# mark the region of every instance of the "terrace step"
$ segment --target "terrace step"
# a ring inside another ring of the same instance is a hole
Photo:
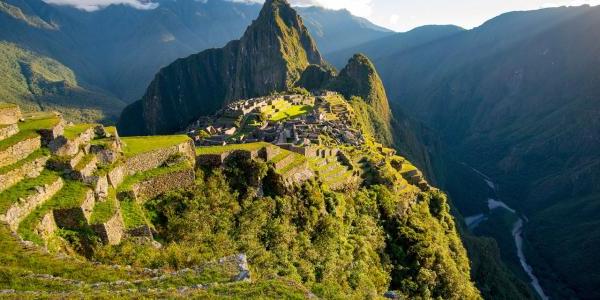
[[[161,194],[169,191],[187,187],[193,185],[195,178],[195,173],[193,168],[186,160],[173,166],[157,168],[143,173],[138,173],[125,179],[117,190],[117,199],[122,201],[127,200],[142,201],[153,198]]]
[[[22,131],[0,142],[0,168],[13,164],[27,157],[37,150],[41,148],[41,137],[37,133],[30,131]]]
[[[4,140],[18,133],[19,132],[19,128],[17,124],[11,124],[7,125],[0,125],[0,141]]]
[[[0,194],[0,205],[2,212],[0,216],[0,220],[8,224],[11,230],[16,231],[20,222],[33,211],[54,196],[63,186],[63,180],[56,174],[50,171],[44,171],[36,177],[28,179],[22,181]]]
[[[82,183],[77,181],[65,180],[61,189],[51,198],[32,212],[25,218],[21,221],[18,227],[18,232],[21,237],[26,240],[31,241],[39,245],[43,245],[46,241],[46,234],[54,232],[57,228],[68,229],[79,229],[83,226],[87,226],[93,208],[95,204],[94,193]]]
[[[44,154],[42,150],[38,150],[24,159],[0,169],[0,192],[1,192],[13,186],[23,180],[29,178],[34,178],[40,175],[49,158],[48,156]]]
[[[124,235],[125,227],[122,215],[119,200],[118,202],[113,188],[107,200],[96,204],[92,213],[90,221],[92,228],[100,238],[104,244],[115,245],[119,243]]]

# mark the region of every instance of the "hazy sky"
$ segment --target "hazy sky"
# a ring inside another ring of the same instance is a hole
[[[356,15],[365,17],[377,24],[398,31],[405,31],[421,25],[434,24],[453,24],[468,28],[478,26],[487,20],[505,12],[517,10],[528,10],[554,6],[590,4],[595,5],[600,4],[600,0],[288,0],[294,5],[319,5],[329,8],[337,9],[346,8]],[[142,9],[150,9],[156,6],[149,0],[44,0],[52,3],[69,4],[88,10],[97,9],[112,3],[124,3]],[[264,0],[228,0],[240,2],[264,2]],[[222,1],[220,0],[196,0],[200,1]]]

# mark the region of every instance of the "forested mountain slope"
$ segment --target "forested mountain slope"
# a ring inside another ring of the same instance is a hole
[[[600,152],[600,59],[600,7],[584,6],[509,13],[491,20],[479,27],[394,53],[391,49],[387,53],[375,52],[374,61],[386,86],[393,107],[400,108],[434,129],[448,146],[454,161],[466,163],[486,174],[499,184],[502,199],[528,216],[530,221],[525,230],[526,240],[533,265],[552,298],[575,296],[588,299],[599,297],[595,288],[599,282],[597,261],[592,253],[600,251],[597,217]],[[453,199],[464,215],[477,213],[487,196],[483,194],[481,204]],[[390,44],[390,48],[401,49],[404,43]],[[464,183],[454,183],[463,185],[449,189],[465,190]],[[377,49],[364,47],[366,54]]]

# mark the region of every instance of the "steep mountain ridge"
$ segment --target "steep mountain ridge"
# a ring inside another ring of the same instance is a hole
[[[600,7],[581,6],[546,9],[537,11],[509,13],[489,21],[480,27],[402,51],[390,50],[388,54],[373,58],[387,88],[393,108],[404,110],[434,129],[450,147],[449,153],[455,160],[469,164],[494,179],[499,185],[502,199],[529,217],[531,222],[525,226],[526,245],[536,273],[552,298],[577,297],[586,299],[597,298],[595,290],[598,280],[593,271],[599,267],[590,253],[600,251],[597,228],[587,212],[597,207],[599,146],[598,100],[600,36]],[[481,194],[479,202],[461,202],[460,198],[452,197],[458,208],[468,214],[475,214],[485,205],[488,194]],[[464,182],[454,182],[463,186],[449,187],[450,190],[464,190]]]
[[[108,96],[118,98],[128,104],[140,98],[158,70],[176,59],[187,56],[209,48],[221,47],[231,40],[240,37],[251,22],[260,13],[261,5],[219,0],[204,1],[186,0],[171,0],[159,1],[156,8],[143,10],[124,5],[110,5],[99,10],[88,12],[69,6],[47,4],[41,0],[10,0],[0,2],[0,29],[0,39],[54,59],[73,70],[79,81],[88,85]],[[389,32],[366,21],[338,11],[303,7],[298,10],[311,16],[307,26],[324,48],[332,51],[379,37]],[[350,38],[333,27],[340,25],[361,34]],[[76,108],[78,103],[70,103]]]
[[[124,135],[170,133],[181,130],[191,122],[201,116],[210,114],[233,100],[255,97],[289,89],[300,79],[301,74],[308,65],[313,64],[320,65],[324,64],[322,57],[301,19],[285,0],[269,0],[265,4],[259,16],[247,30],[240,40],[230,42],[224,48],[207,50],[187,58],[178,60],[167,67],[162,69],[150,85],[143,99],[125,108],[118,126]]]

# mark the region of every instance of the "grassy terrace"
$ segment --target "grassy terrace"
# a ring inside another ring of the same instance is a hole
[[[19,123],[19,127],[20,131],[32,131],[44,129],[50,129],[59,124],[60,118],[53,113],[42,112],[40,113],[35,113],[29,114],[25,116],[25,121]]]
[[[39,207],[23,220],[19,226],[18,232],[23,238],[23,239],[31,241],[39,245],[43,245],[43,242],[39,236],[34,233],[34,229],[45,214],[55,209],[73,208],[81,205],[85,198],[88,188],[83,183],[76,181],[69,181],[65,180],[65,183],[62,189],[52,198]]]
[[[11,165],[10,165],[0,168],[0,174],[4,174],[10,171],[20,168],[20,167],[37,159],[49,155],[49,151],[43,148],[37,150],[24,159],[17,162]]]
[[[16,202],[21,198],[26,198],[33,195],[37,193],[34,187],[42,186],[53,183],[58,179],[58,175],[56,173],[46,170],[44,170],[38,177],[24,180],[11,187],[0,194],[0,213],[4,213]]]
[[[76,138],[84,132],[97,125],[98,124],[78,124],[66,127],[64,131],[64,135],[67,139],[72,140]]]
[[[312,111],[314,107],[307,105],[294,105],[282,111],[276,113],[268,120],[277,122],[278,121],[282,121],[288,119],[292,119],[308,113]]]
[[[257,142],[259,143],[237,144],[232,144],[224,146],[196,147],[196,155],[211,154],[220,154],[231,151],[239,150],[256,151],[268,146],[272,146],[271,144],[263,142]]]
[[[149,171],[136,173],[135,175],[127,177],[123,182],[117,189],[117,193],[130,190],[134,184],[154,177],[174,172],[192,168],[188,161],[183,162],[169,167],[164,167],[153,169]]]
[[[278,170],[278,173],[283,174],[285,174],[295,168],[305,163],[306,162],[306,158],[304,156],[294,153],[291,154],[294,155],[294,160],[292,161],[285,167],[280,170]]]
[[[93,154],[86,154],[81,160],[75,167],[74,170],[79,171],[80,171],[88,165],[95,157],[95,155]]]
[[[90,224],[101,224],[106,222],[112,218],[115,214],[119,208],[116,197],[116,193],[115,189],[111,188],[110,187],[107,199],[103,202],[99,202],[95,205],[94,209],[90,218]]]
[[[3,151],[16,144],[22,141],[38,137],[39,136],[36,132],[32,131],[20,131],[20,132],[4,140],[0,141],[0,151]]]
[[[124,224],[127,229],[131,229],[135,228],[149,224],[149,222],[143,209],[140,204],[133,200],[125,200],[120,202],[121,211],[123,219]]]
[[[131,157],[140,154],[150,152],[157,149],[171,147],[185,142],[191,139],[186,135],[171,135],[167,136],[158,136],[136,137],[125,137],[120,139],[124,144],[123,150],[126,157]]]

